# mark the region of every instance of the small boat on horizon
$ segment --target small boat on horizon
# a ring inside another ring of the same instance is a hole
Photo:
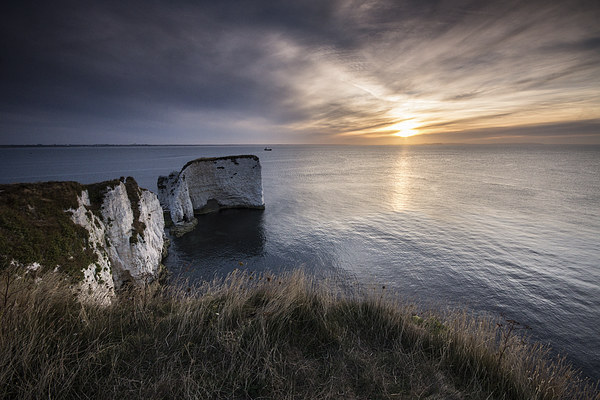
[[[266,147],[265,146],[264,151],[272,151],[272,148]]]

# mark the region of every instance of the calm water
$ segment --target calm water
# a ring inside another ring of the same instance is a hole
[[[198,230],[174,242],[166,264],[176,273],[195,279],[206,279],[229,272],[243,263],[245,268],[258,271],[304,268],[315,274],[334,274],[386,286],[422,303],[466,307],[475,312],[502,313],[532,327],[532,336],[569,355],[573,362],[595,380],[600,377],[600,147],[510,146],[339,147],[333,146],[282,146],[265,153],[261,147],[206,146],[198,147],[36,148],[0,148],[1,182],[49,180],[75,180],[88,183],[131,174],[143,186],[156,191],[156,176],[175,170],[194,157],[239,154],[257,154],[261,159],[266,210],[231,210],[201,217]]]

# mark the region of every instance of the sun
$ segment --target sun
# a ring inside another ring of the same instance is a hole
[[[418,123],[412,120],[405,120],[403,121],[392,125],[387,129],[398,131],[393,135],[403,137],[408,137],[419,134],[418,127]]]

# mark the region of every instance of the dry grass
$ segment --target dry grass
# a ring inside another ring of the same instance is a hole
[[[16,277],[13,271],[5,270],[0,278],[0,397],[26,399],[51,398],[75,398],[322,399],[553,399],[600,398],[594,388],[579,379],[572,369],[559,360],[548,361],[544,347],[523,344],[518,336],[511,336],[501,357],[503,343],[497,326],[489,319],[475,319],[466,314],[456,313],[442,320],[434,315],[415,314],[415,308],[401,305],[382,290],[348,292],[329,282],[316,282],[299,271],[280,276],[256,276],[238,272],[221,281],[190,288],[183,285],[165,287],[155,286],[124,295],[117,303],[105,308],[76,302],[67,281],[55,274],[48,274],[36,282],[33,277]]]

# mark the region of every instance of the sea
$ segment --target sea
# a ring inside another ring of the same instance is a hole
[[[425,308],[464,309],[474,314],[512,319],[531,327],[530,338],[552,346],[554,354],[562,354],[592,380],[600,380],[600,146],[512,145],[344,146],[282,145],[265,152],[264,146],[178,146],[0,147],[0,183],[67,180],[89,183],[132,175],[141,186],[156,192],[157,177],[181,168],[188,161],[199,157],[253,154],[261,159],[265,210],[227,210],[199,217],[197,230],[173,241],[165,263],[175,276],[197,282],[225,276],[236,268],[259,272],[301,269],[317,276],[335,276],[366,285],[381,286]]]

